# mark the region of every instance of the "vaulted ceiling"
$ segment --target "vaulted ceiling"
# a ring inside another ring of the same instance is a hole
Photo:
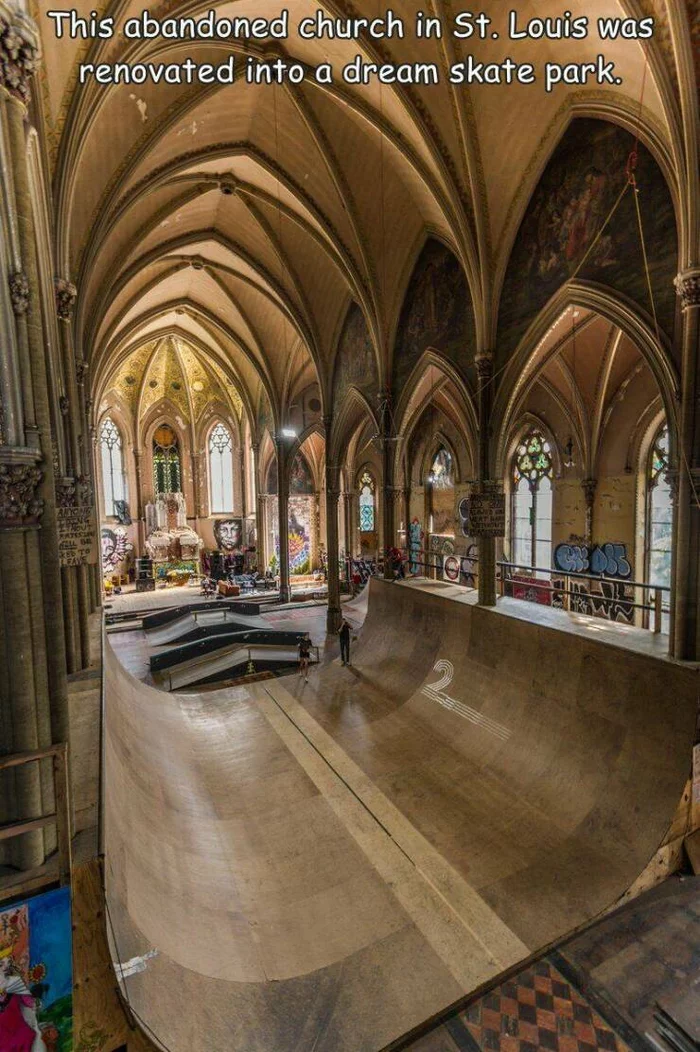
[[[361,304],[381,363],[387,361],[409,275],[427,232],[442,238],[461,260],[471,288],[479,343],[487,347],[494,336],[494,279],[508,255],[525,206],[549,155],[573,114],[585,113],[631,123],[640,113],[654,147],[682,182],[687,159],[682,156],[683,95],[674,48],[674,0],[643,0],[660,19],[658,32],[645,49],[635,41],[612,42],[604,48],[624,78],[623,87],[558,88],[548,95],[539,87],[452,87],[446,82],[427,88],[303,84],[279,87],[237,84],[217,89],[155,85],[76,88],[77,64],[138,57],[139,61],[223,61],[222,45],[55,40],[44,13],[54,5],[42,0],[35,12],[44,38],[43,107],[54,181],[58,269],[77,284],[76,337],[100,389],[142,349],[167,336],[184,341],[235,381],[245,403],[254,408],[266,396],[277,422],[297,389],[316,380],[327,412],[334,352],[350,300]],[[442,69],[478,48],[469,41],[300,41],[295,35],[285,43],[290,55],[311,65],[330,60],[338,68],[355,56],[438,63]],[[478,43],[479,60],[500,61],[512,51],[536,61],[594,61],[601,45],[594,35],[584,41],[509,42],[502,37]],[[295,0],[289,6],[293,23],[321,6],[329,15],[383,13],[386,6],[373,0],[350,3]],[[219,16],[275,16],[279,11],[277,0],[238,0],[218,7]],[[630,14],[632,0],[571,1],[573,15]],[[561,13],[555,0],[530,0],[517,6],[521,20]],[[452,0],[432,0],[425,6],[448,20],[464,6]],[[119,23],[143,5],[116,0],[106,7]],[[210,2],[178,2],[177,15],[204,15]],[[395,0],[392,9],[410,21],[416,10],[412,0]],[[503,5],[489,0],[483,5],[496,19]],[[81,0],[77,11],[87,14],[91,5]]]

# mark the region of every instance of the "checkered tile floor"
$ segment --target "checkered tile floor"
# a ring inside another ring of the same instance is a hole
[[[553,1052],[631,1052],[628,1046],[547,959],[536,963],[471,1005],[430,1035],[417,1041],[411,1048],[418,1052],[452,1052],[479,1052],[486,1049],[495,1052],[536,1052],[543,1049]]]

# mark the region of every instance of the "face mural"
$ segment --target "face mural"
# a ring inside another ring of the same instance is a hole
[[[242,519],[221,519],[214,522],[214,533],[217,546],[220,550],[228,552],[240,549],[242,545]]]
[[[72,1030],[72,949],[70,888],[63,887],[19,903],[0,911],[0,1049],[21,1052],[71,1052],[73,1047]]]
[[[122,527],[109,528],[102,526],[101,533],[102,567],[105,574],[113,572],[126,558],[133,549],[133,545],[129,542],[126,529]]]

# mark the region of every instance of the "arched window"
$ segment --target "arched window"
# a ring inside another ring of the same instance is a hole
[[[106,516],[116,516],[115,501],[122,501],[126,499],[121,435],[117,427],[110,417],[105,417],[100,432],[100,443],[102,470],[104,512]]]
[[[360,478],[359,487],[359,519],[360,531],[364,533],[370,533],[375,531],[375,481],[369,472],[365,470]]]
[[[511,512],[513,562],[519,567],[538,567],[546,571],[551,565],[552,515],[552,458],[550,444],[539,431],[531,431],[518,446],[515,454],[513,473],[513,490]]]
[[[658,433],[650,453],[647,472],[646,563],[647,580],[650,584],[670,588],[671,578],[672,544],[672,506],[671,491],[668,479],[669,455],[669,441],[668,430],[665,425]],[[667,615],[663,615],[662,630],[668,631]],[[663,606],[668,607],[669,597],[667,593],[663,596]]]
[[[233,512],[233,463],[232,440],[231,434],[224,424],[220,422],[211,430],[208,447],[211,500],[210,513]]]
[[[181,471],[179,447],[177,436],[169,425],[163,424],[156,429],[153,440],[153,456],[154,492],[156,496],[165,493],[181,492]]]

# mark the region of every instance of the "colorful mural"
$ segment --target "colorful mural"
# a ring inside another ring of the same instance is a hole
[[[417,262],[407,290],[400,318],[395,347],[392,388],[395,401],[399,397],[413,368],[425,350],[431,348],[442,353],[468,378],[474,379],[472,362],[475,350],[475,329],[469,288],[460,263],[448,249],[435,239],[428,239]]]
[[[303,497],[289,497],[289,550],[290,574],[305,574],[310,572],[311,566],[311,500]]]
[[[72,1002],[72,941],[70,888],[61,887],[0,910],[0,1049],[15,1052],[71,1052],[73,1047]]]
[[[213,530],[218,549],[225,552],[231,552],[241,548],[243,541],[243,528],[242,519],[238,518],[230,518],[226,519],[218,519],[214,521]]]
[[[627,179],[626,167],[635,143],[634,137],[616,125],[583,117],[574,121],[554,152],[526,212],[515,241],[502,292],[497,347],[501,361],[514,348],[528,324],[558,288],[583,266],[577,276],[612,287],[635,300],[649,314],[650,307],[633,191],[629,188],[602,235],[598,236]],[[677,269],[677,234],[672,200],[663,175],[650,153],[640,143],[635,176],[659,324],[671,335],[675,309],[673,280]]]
[[[311,519],[313,498],[306,496],[290,496],[288,508],[288,545],[290,568],[290,574],[295,575],[308,574],[311,570]],[[278,503],[275,498],[270,504],[270,531],[274,555],[270,563],[277,569],[280,555],[278,523]]]
[[[362,310],[354,301],[348,309],[339,341],[333,376],[333,402],[337,412],[350,386],[356,386],[373,406],[379,387],[376,360],[370,336]]]

